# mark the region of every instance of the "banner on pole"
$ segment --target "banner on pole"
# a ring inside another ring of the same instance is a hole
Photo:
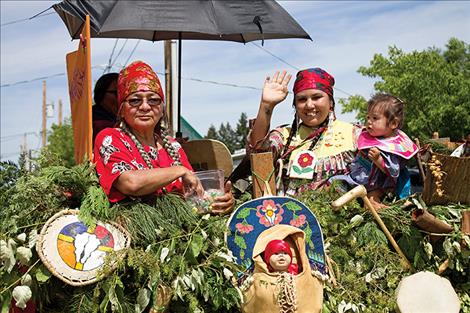
[[[90,21],[88,14],[87,16],[80,37],[79,46],[77,50],[66,55],[67,71],[72,120],[72,124],[74,139],[74,153],[76,164],[82,163],[85,159],[92,160],[92,96],[91,73]]]

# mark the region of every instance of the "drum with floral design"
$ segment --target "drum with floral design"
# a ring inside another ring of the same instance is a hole
[[[236,262],[248,270],[253,267],[252,252],[256,241],[260,233],[269,228],[275,225],[282,224],[290,225],[299,228],[305,233],[306,251],[312,270],[316,270],[323,274],[326,274],[326,270],[323,237],[320,226],[315,216],[308,207],[298,200],[288,197],[269,196],[256,199],[246,202],[235,210],[228,222],[228,231],[226,234],[226,243],[236,259]]]

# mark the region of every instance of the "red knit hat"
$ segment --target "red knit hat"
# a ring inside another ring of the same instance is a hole
[[[302,70],[298,72],[295,81],[293,90],[294,94],[307,89],[315,89],[320,90],[326,93],[331,97],[333,97],[333,87],[335,82],[334,77],[321,68],[309,68],[311,69]]]
[[[118,101],[120,105],[130,94],[140,91],[151,91],[157,93],[164,102],[164,94],[162,89],[161,84],[156,74],[149,65],[141,61],[135,61],[122,70],[121,71],[118,78]]]
[[[289,245],[286,241],[277,239],[270,241],[266,246],[265,250],[264,251],[264,260],[267,265],[270,272],[274,271],[270,264],[270,259],[272,255],[276,253],[283,252],[287,253],[290,257],[292,262],[292,253]],[[295,264],[291,263],[288,267],[288,272],[295,275],[298,273],[298,266]]]

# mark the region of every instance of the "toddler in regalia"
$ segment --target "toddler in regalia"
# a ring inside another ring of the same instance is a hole
[[[404,103],[396,97],[385,93],[377,93],[368,102],[366,125],[357,139],[358,153],[351,165],[351,173],[335,177],[331,180],[344,180],[352,187],[359,185],[364,185],[368,192],[368,197],[373,206],[377,209],[387,207],[380,202],[386,192],[394,191],[397,196],[404,197],[409,195],[409,176],[404,163],[418,152],[417,146],[401,129],[404,119]]]

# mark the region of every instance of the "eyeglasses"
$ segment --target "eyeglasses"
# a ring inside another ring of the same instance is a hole
[[[159,98],[132,98],[125,101],[132,107],[140,107],[144,102],[145,99],[146,101],[146,102],[149,106],[153,107],[158,106],[162,103],[162,100]]]

